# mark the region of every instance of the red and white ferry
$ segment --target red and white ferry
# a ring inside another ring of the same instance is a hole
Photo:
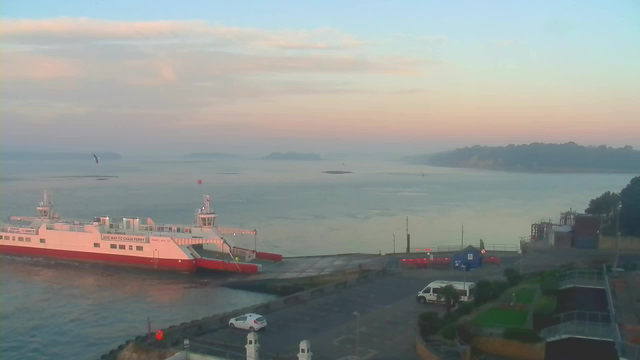
[[[63,220],[53,212],[54,206],[45,190],[44,199],[37,207],[38,217],[9,216],[8,223],[2,223],[0,234],[0,253],[5,254],[101,263],[186,272],[193,272],[200,268],[229,272],[260,273],[261,265],[252,262],[255,258],[281,262],[282,256],[274,254],[259,252],[234,246],[232,241],[224,236],[247,235],[257,235],[256,230],[221,228],[216,226],[216,213],[210,209],[209,195],[204,195],[204,206],[196,210],[194,225],[184,225],[156,224],[149,218],[97,216],[90,222],[75,220]],[[202,256],[198,249],[208,250],[208,254],[214,254],[216,258]]]

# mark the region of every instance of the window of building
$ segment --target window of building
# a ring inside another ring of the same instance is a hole
[[[126,246],[124,245],[118,245],[118,248],[122,250],[126,250]]]
[[[136,251],[143,251],[143,246],[136,246]]]
[[[133,250],[133,246],[131,245],[129,245],[129,250]]]
[[[112,249],[117,249],[117,245],[115,244],[111,244],[110,247]]]
[[[31,238],[29,237],[25,237],[25,242],[31,242]]]
[[[41,238],[40,241],[40,243],[46,243],[46,240]]]
[[[94,243],[94,247],[96,248],[100,248],[100,243]]]
[[[18,237],[18,241],[24,241],[24,237]]]

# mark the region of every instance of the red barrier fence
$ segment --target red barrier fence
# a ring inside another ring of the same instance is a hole
[[[451,262],[451,258],[435,258],[432,260],[429,258],[420,258],[416,259],[401,259],[401,266],[416,267],[427,267],[435,265],[450,265]]]

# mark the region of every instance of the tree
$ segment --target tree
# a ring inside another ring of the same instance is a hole
[[[507,280],[508,281],[510,286],[514,286],[518,284],[521,280],[521,274],[516,270],[512,268],[508,268],[504,270],[504,275]]]
[[[489,301],[493,298],[494,290],[493,284],[489,281],[485,280],[481,280],[476,284],[475,291],[475,302],[480,305]]]
[[[585,212],[587,214],[602,216],[607,217],[612,217],[615,213],[617,209],[620,202],[620,195],[613,192],[607,191],[600,196],[594,199],[590,200],[589,205]]]
[[[608,235],[615,235],[615,223],[620,202],[620,195],[613,192],[607,191],[597,198],[590,200],[588,208],[585,211],[585,213],[601,217],[602,222],[602,233]]]
[[[449,315],[451,313],[451,309],[456,306],[459,301],[460,296],[457,290],[452,285],[448,285],[442,288],[442,293],[438,295],[438,300],[444,302],[446,309],[446,315]]]
[[[620,213],[620,230],[624,235],[640,237],[640,175],[631,180],[629,184],[619,193],[621,206]]]

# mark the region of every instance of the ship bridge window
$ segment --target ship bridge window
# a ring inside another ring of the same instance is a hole
[[[46,243],[46,240],[41,238],[40,241],[40,243]]]
[[[24,238],[22,237],[18,237],[18,241],[24,241]]]
[[[126,246],[124,245],[118,245],[118,248],[121,250],[126,250]]]
[[[136,246],[136,251],[143,251],[143,246]]]
[[[100,248],[100,243],[94,243],[93,246],[94,244],[94,248]]]
[[[10,240],[10,236],[6,235],[8,236],[4,236],[5,241],[6,240]]]
[[[31,242],[31,238],[29,237],[25,237],[25,242]]]
[[[133,245],[129,245],[129,250],[133,250]]]
[[[113,249],[117,249],[117,245],[115,244],[110,244],[110,248]]]

